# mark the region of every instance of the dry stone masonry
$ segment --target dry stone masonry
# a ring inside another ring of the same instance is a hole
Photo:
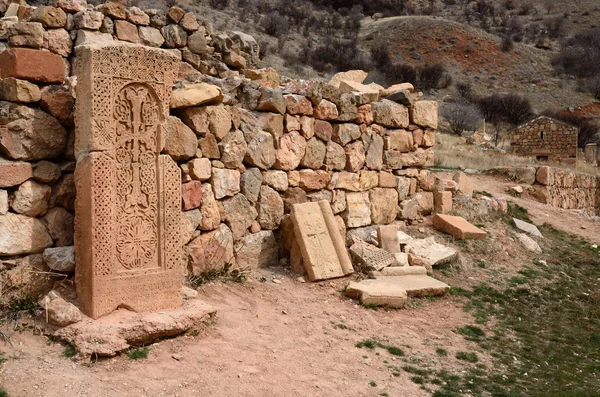
[[[510,131],[511,151],[520,156],[531,156],[541,159],[556,161],[560,161],[574,164],[576,160],[578,147],[578,137],[579,129],[575,126],[563,122],[546,116],[540,116],[522,125],[516,127]]]
[[[303,271],[302,258],[311,265],[310,246],[298,246],[290,211],[303,203],[327,203],[326,225],[330,236],[339,231],[341,241],[354,230],[399,222],[417,222],[434,211],[449,212],[452,199],[424,166],[432,166],[437,120],[437,102],[421,100],[411,83],[386,88],[364,83],[366,72],[353,71],[336,75],[330,81],[292,80],[281,76],[272,68],[261,68],[256,40],[240,32],[215,32],[207,22],[175,6],[165,10],[144,10],[111,1],[95,7],[80,0],[54,0],[51,5],[37,7],[0,1],[0,249],[0,274],[3,300],[15,294],[45,295],[54,282],[72,274],[72,270],[58,263],[55,248],[67,247],[75,252],[77,286],[85,313],[96,318],[120,305],[142,310],[179,305],[182,278],[181,259],[188,274],[196,275],[226,266],[255,267],[276,264],[289,255],[291,265]],[[343,275],[352,270],[337,252]],[[306,237],[322,231],[306,228]]]
[[[183,269],[180,231],[181,197],[181,173],[175,161],[169,155],[160,155],[167,132],[171,88],[176,76],[179,60],[167,51],[121,43],[81,45],[78,49],[78,72],[75,152],[77,157],[75,180],[77,193],[75,211],[76,283],[81,309],[94,319],[123,306],[136,311],[147,311],[178,307],[182,302],[181,293]]]

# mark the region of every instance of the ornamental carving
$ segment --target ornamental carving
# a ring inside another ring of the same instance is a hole
[[[107,43],[85,46],[78,53],[78,73],[76,127],[76,154],[78,162],[76,173],[77,196],[76,201],[76,278],[78,295],[84,312],[95,318],[122,306],[137,311],[156,310],[181,305],[180,289],[182,284],[182,246],[179,232],[181,205],[181,183],[179,169],[169,156],[160,155],[164,140],[171,88],[180,62],[167,51],[122,43]]]

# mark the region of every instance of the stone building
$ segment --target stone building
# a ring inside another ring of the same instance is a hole
[[[545,116],[539,116],[527,122],[512,129],[510,132],[511,151],[515,154],[522,156],[534,156],[539,160],[549,160],[565,162],[574,162],[577,156],[578,136],[579,130],[576,126]]]

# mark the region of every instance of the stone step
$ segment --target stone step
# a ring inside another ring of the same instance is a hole
[[[382,276],[376,280],[387,279],[386,282],[404,289],[409,297],[418,297],[443,295],[449,291],[450,286],[440,281],[426,275],[420,274],[414,274],[416,275],[393,276]]]
[[[449,291],[450,287],[446,284],[424,274],[409,274],[400,276],[379,276],[374,279],[370,279],[357,282],[351,282],[346,289],[346,295],[350,297],[360,299],[361,303],[365,305],[371,305],[386,306],[396,308],[401,308],[405,306],[407,297],[412,297],[435,296],[442,295]]]
[[[379,277],[381,278],[364,280],[359,282],[351,282],[346,289],[346,295],[352,298],[359,299],[363,305],[370,305],[385,306],[395,308],[402,308],[406,305],[407,295],[406,290],[400,286],[389,277]]]
[[[380,273],[383,276],[394,276],[415,275],[426,275],[427,271],[425,267],[419,266],[399,266],[397,267],[388,267],[383,269]]]

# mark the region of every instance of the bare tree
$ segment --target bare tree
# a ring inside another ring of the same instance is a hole
[[[447,120],[449,124],[451,133],[460,136],[466,131],[475,131],[480,125],[482,118],[482,116],[476,106],[470,103],[464,102],[457,102],[453,103],[443,103],[439,112],[441,117]]]

